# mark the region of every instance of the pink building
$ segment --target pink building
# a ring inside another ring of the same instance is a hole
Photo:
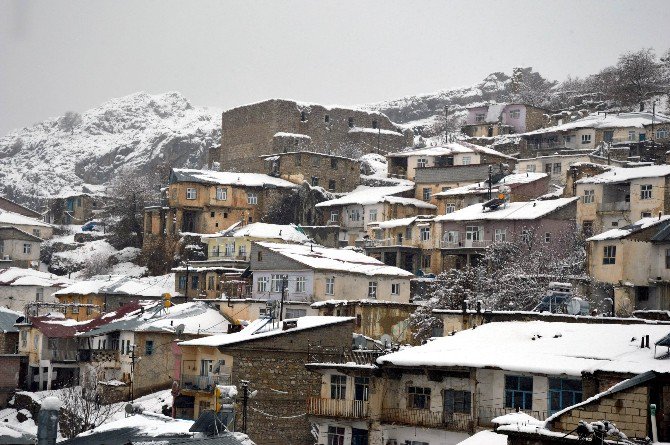
[[[490,137],[507,134],[522,133],[542,128],[547,121],[545,115],[548,111],[531,105],[521,104],[492,103],[492,104],[468,108],[468,113],[465,124],[462,128],[462,132],[472,137]]]

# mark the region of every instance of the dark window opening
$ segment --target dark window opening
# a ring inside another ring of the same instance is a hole
[[[377,129],[378,128],[378,124],[377,120],[373,120],[372,123],[372,127],[373,129]]]
[[[308,119],[306,119],[306,114],[303,110],[301,113],[301,121],[304,122]]]
[[[355,127],[354,126],[354,119],[353,117],[349,117],[348,120],[348,126],[351,128]]]

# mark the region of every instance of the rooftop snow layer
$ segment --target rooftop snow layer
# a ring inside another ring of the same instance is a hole
[[[553,375],[581,376],[582,372],[606,371],[637,374],[651,370],[670,373],[670,360],[655,360],[653,349],[640,348],[640,337],[649,334],[651,345],[669,333],[670,326],[659,324],[601,324],[531,321],[527,322],[495,322],[482,325],[476,328],[458,332],[452,336],[438,338],[422,346],[413,347],[380,357],[376,362],[405,366],[422,366],[492,368],[515,372],[526,372]]]
[[[613,168],[608,171],[595,176],[580,179],[575,183],[580,184],[613,183],[617,183],[629,181],[635,179],[658,177],[662,177],[670,175],[670,165],[654,165],[652,166],[646,166],[627,168]]]
[[[58,276],[53,274],[30,269],[14,267],[12,267],[5,269],[0,269],[0,285],[23,286],[38,286],[42,287],[65,286],[69,285],[73,282],[66,277]]]
[[[165,293],[175,294],[175,285],[174,274],[167,274],[162,276],[142,278],[134,278],[122,275],[109,275],[95,276],[88,280],[78,282],[56,292],[54,296],[74,294],[80,295],[97,294],[114,294],[144,297],[160,297]]]
[[[491,220],[533,220],[544,217],[568,205],[577,201],[579,197],[572,197],[570,198],[561,198],[550,200],[544,200],[524,202],[509,202],[495,210],[489,210],[485,211],[482,204],[475,204],[448,214],[437,216],[434,221],[468,221]]]
[[[523,135],[532,135],[574,130],[584,128],[604,129],[609,128],[643,128],[644,125],[651,125],[652,120],[657,124],[666,123],[670,122],[670,118],[666,116],[656,113],[655,116],[650,112],[634,112],[630,113],[624,113],[616,114],[612,113],[602,114],[593,114],[572,122],[552,127],[545,128],[526,133]]]
[[[52,227],[51,225],[37,219],[28,217],[20,214],[4,210],[0,210],[0,225],[12,225],[10,226],[19,225],[33,226],[44,227]]]
[[[664,215],[659,218],[657,217],[651,217],[643,218],[632,224],[624,227],[612,229],[589,238],[585,241],[596,241],[616,239],[620,239],[629,235],[665,222],[670,220],[670,215]]]
[[[260,239],[277,239],[297,243],[309,242],[309,238],[293,224],[286,225],[263,223],[258,222],[239,227],[237,224],[224,231],[215,234],[202,236],[205,238],[215,238],[225,236],[231,236],[237,238],[246,237]]]
[[[16,321],[19,317],[24,316],[21,313],[14,311],[3,306],[0,306],[0,332],[4,333],[11,332],[18,332],[18,329],[14,325]]]
[[[383,187],[373,187],[360,185],[351,192],[339,198],[323,202],[316,204],[316,207],[326,207],[348,205],[356,204],[361,205],[367,205],[380,203],[385,201],[387,197],[399,194],[413,190],[414,186],[412,185],[387,186]],[[423,205],[427,203],[420,201]],[[412,198],[403,198],[406,199],[414,199]]]
[[[282,179],[259,173],[222,172],[218,171],[190,169],[172,169],[171,182],[191,182],[211,184],[253,187],[265,187],[270,186],[288,188],[295,188],[299,186],[288,181]]]
[[[412,273],[393,266],[389,266],[378,260],[361,253],[347,249],[338,249],[312,245],[283,244],[263,242],[258,242],[257,244],[285,257],[314,269],[346,272],[371,276],[381,275],[403,277],[413,277]]]
[[[527,184],[544,178],[549,176],[545,173],[525,172],[527,173],[517,173],[508,175],[492,185],[492,192],[497,192],[500,186],[513,186],[521,184]],[[479,194],[488,193],[488,185],[486,181],[476,183],[454,188],[441,192],[436,193],[432,196],[438,197],[443,196],[453,196],[471,194]]]
[[[511,157],[489,147],[475,145],[464,141],[457,142],[453,142],[443,145],[410,150],[387,154],[387,157],[399,157],[422,156],[438,156],[451,155],[459,153],[472,153],[487,154],[515,160],[515,158]]]

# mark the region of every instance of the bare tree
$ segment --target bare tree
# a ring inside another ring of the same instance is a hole
[[[68,111],[59,119],[58,123],[61,129],[73,133],[74,129],[82,123],[82,118],[80,114],[72,111]]]

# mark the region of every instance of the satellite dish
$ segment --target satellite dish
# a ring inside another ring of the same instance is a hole
[[[179,325],[175,327],[175,334],[178,336],[182,335],[185,329],[185,325],[183,324],[179,324]]]
[[[567,310],[568,314],[573,315],[579,315],[581,312],[581,299],[577,298],[571,298],[567,303]]]
[[[383,334],[380,339],[381,342],[384,349],[390,349],[392,345],[392,338],[391,336],[387,334]]]
[[[133,412],[133,405],[131,403],[127,403],[124,408],[125,412],[128,414],[132,414]]]
[[[364,336],[360,335],[355,337],[354,338],[354,345],[356,349],[366,349],[367,347],[367,340]]]

